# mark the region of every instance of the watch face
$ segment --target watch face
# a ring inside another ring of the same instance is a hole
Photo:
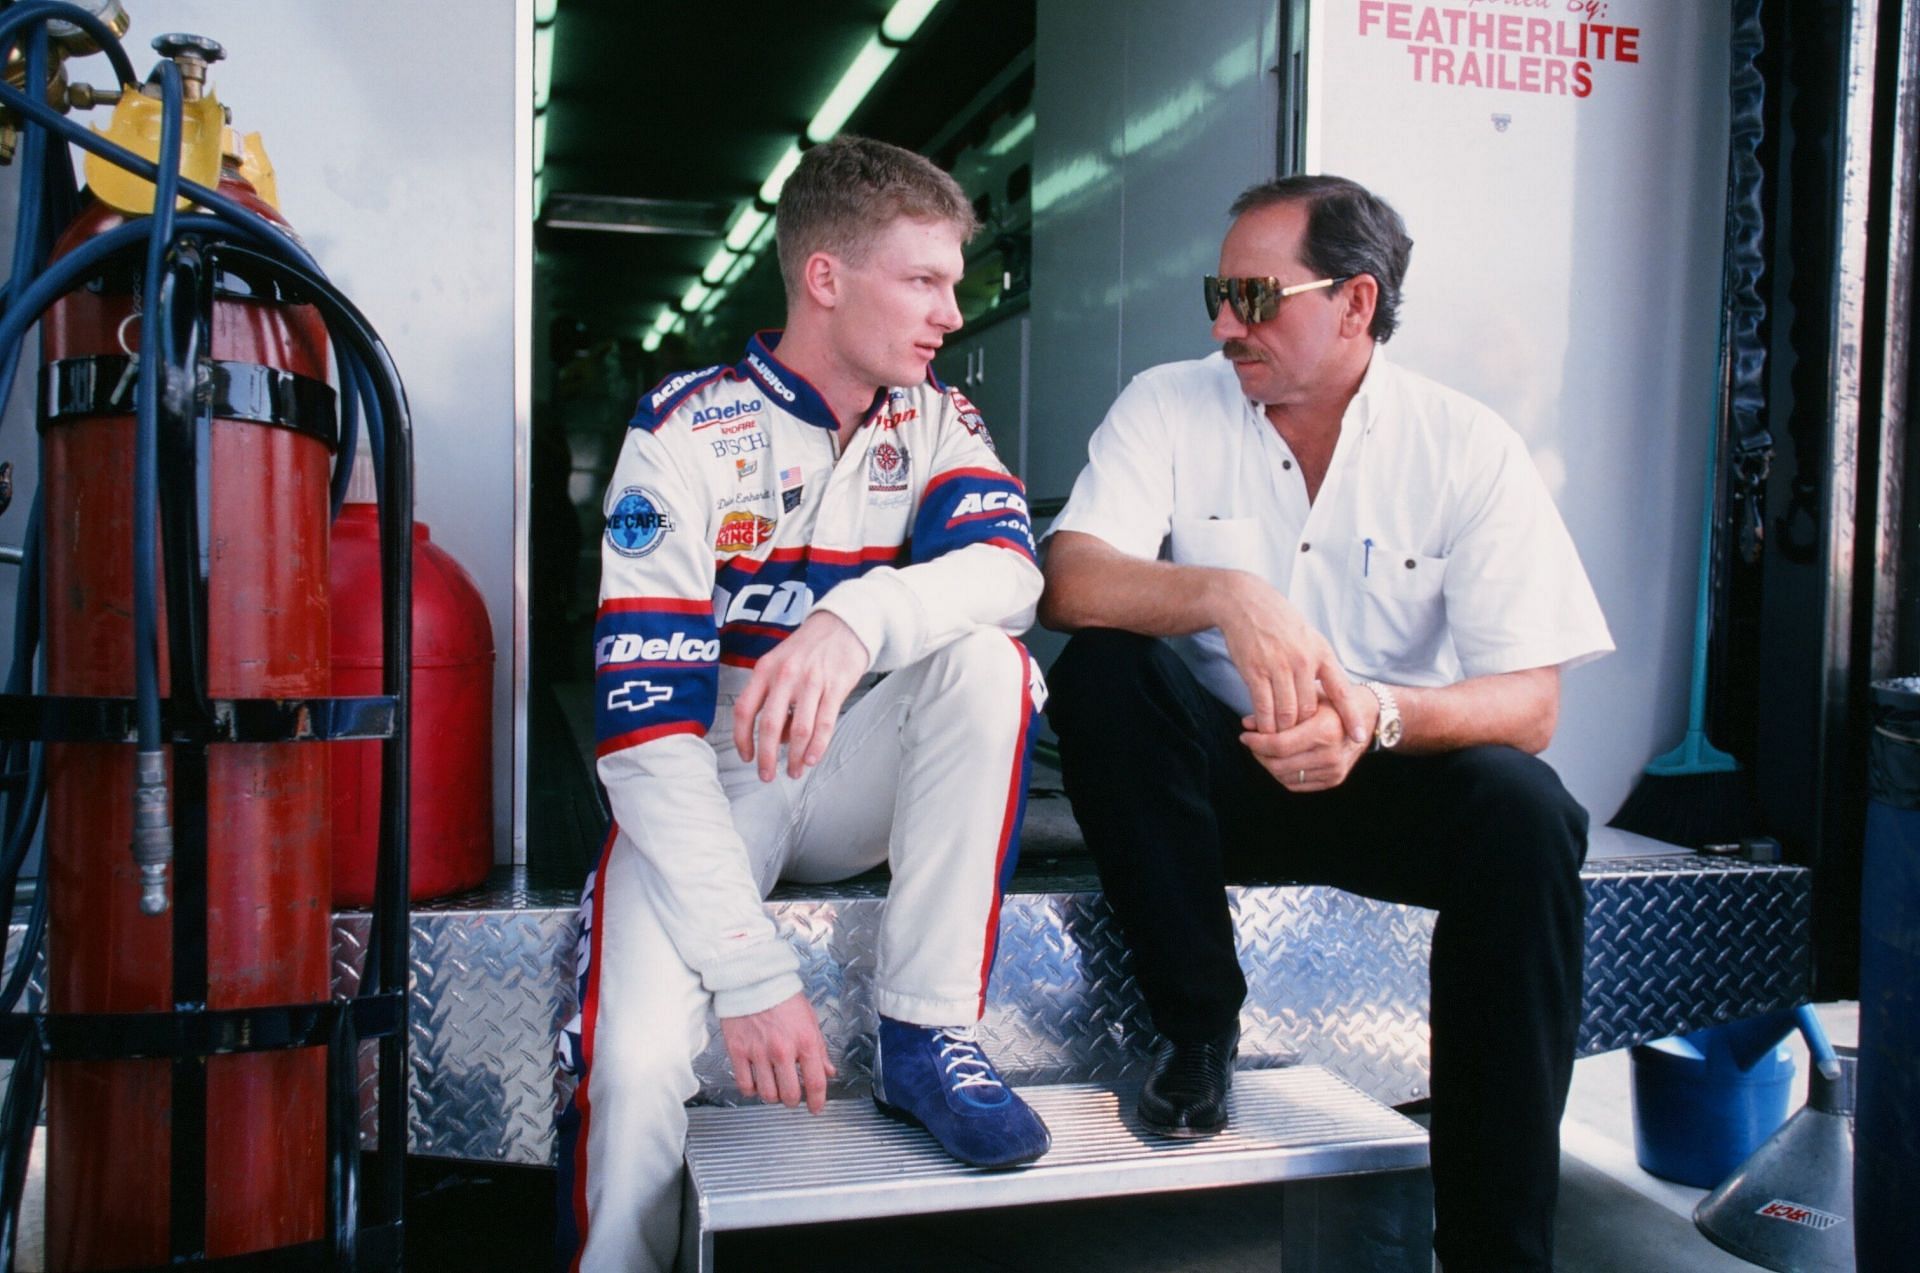
[[[1379,738],[1381,746],[1389,749],[1394,747],[1401,741],[1403,733],[1403,723],[1397,715],[1381,722],[1379,728]]]

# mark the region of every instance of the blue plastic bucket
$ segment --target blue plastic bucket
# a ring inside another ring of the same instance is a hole
[[[1702,1188],[1716,1187],[1785,1121],[1793,1090],[1795,1068],[1790,1051],[1779,1043],[1785,1032],[1776,1018],[1763,1018],[1636,1046],[1631,1051],[1635,1154],[1640,1165],[1650,1173],[1675,1182]]]

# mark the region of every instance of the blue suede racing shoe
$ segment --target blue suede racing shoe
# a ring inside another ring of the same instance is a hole
[[[1050,1148],[1050,1133],[1038,1115],[1004,1083],[975,1040],[971,1027],[924,1027],[880,1017],[874,1069],[874,1102],[888,1116],[924,1127],[951,1156],[968,1165],[986,1168],[1006,1168],[1030,1163]]]

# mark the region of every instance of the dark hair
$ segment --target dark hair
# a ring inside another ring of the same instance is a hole
[[[946,221],[959,227],[964,242],[979,229],[971,202],[951,176],[918,154],[873,139],[843,135],[806,151],[782,188],[775,211],[778,257],[789,296],[799,294],[801,269],[812,252],[827,251],[859,263],[875,235],[899,216]]]
[[[1308,223],[1301,249],[1302,264],[1322,276],[1372,275],[1378,286],[1378,297],[1369,335],[1384,344],[1396,329],[1404,279],[1413,245],[1400,215],[1382,199],[1350,179],[1327,175],[1295,175],[1252,186],[1235,199],[1229,210],[1233,217],[1278,204],[1299,202],[1308,208]]]

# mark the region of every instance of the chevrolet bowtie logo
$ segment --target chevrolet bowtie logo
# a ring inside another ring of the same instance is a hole
[[[608,709],[621,708],[630,712],[641,712],[672,697],[674,689],[670,686],[660,686],[646,680],[626,681],[622,686],[608,694],[607,705]]]

